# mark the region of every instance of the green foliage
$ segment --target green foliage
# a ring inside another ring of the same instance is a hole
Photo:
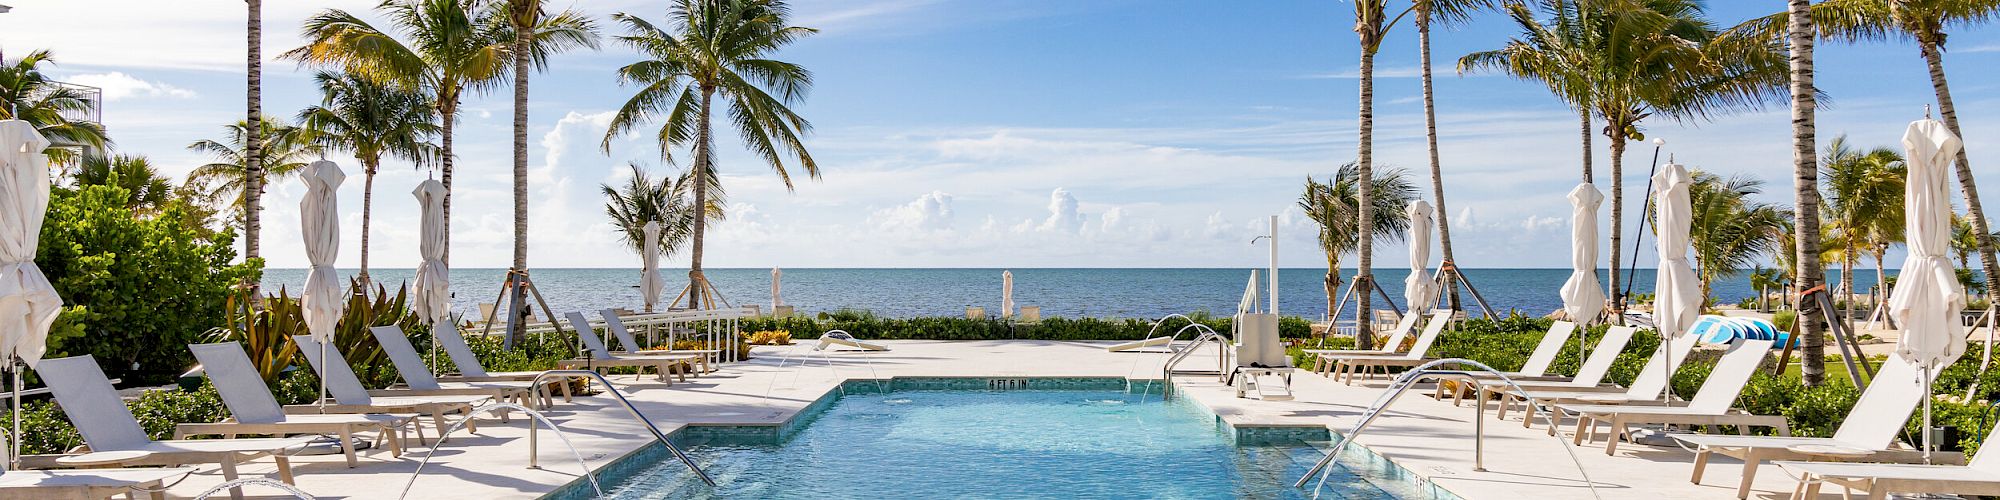
[[[401,287],[392,295],[379,283],[367,294],[349,294],[345,310],[337,324],[334,345],[343,354],[364,383],[372,387],[384,387],[396,381],[397,374],[379,343],[369,330],[373,326],[398,325],[414,344],[429,345],[429,328],[408,306],[407,288]],[[223,327],[213,329],[206,335],[211,342],[229,341],[242,342],[260,373],[268,383],[277,379],[288,366],[306,366],[296,356],[317,354],[301,351],[290,337],[309,334],[299,300],[280,289],[277,296],[266,297],[262,310],[251,310],[247,301],[232,298],[231,311]]]
[[[157,215],[140,218],[129,208],[130,192],[112,186],[83,186],[76,190],[55,188],[41,234],[37,262],[68,304],[84,308],[80,318],[72,313],[71,324],[88,334],[62,337],[52,350],[63,354],[94,354],[104,365],[108,375],[134,383],[161,383],[171,380],[192,363],[185,344],[197,341],[201,333],[223,322],[227,298],[233,285],[260,278],[262,261],[234,264],[233,232],[212,233],[185,218],[186,205],[172,201]]]
[[[816,338],[820,333],[837,329],[846,331],[858,337],[872,339],[979,340],[1021,339],[1026,340],[1137,340],[1150,336],[1170,335],[1189,325],[1185,319],[1170,318],[1156,328],[1153,322],[1133,318],[1115,319],[1048,317],[1036,324],[1019,324],[1000,319],[969,319],[952,317],[884,318],[865,311],[839,310],[808,317],[798,316],[783,318],[764,317],[745,320],[739,326],[744,331],[782,330],[792,332],[800,339]],[[1299,339],[1310,337],[1310,321],[1302,318],[1289,317],[1280,319],[1280,334],[1282,338]],[[1216,331],[1228,333],[1232,319],[1198,312],[1186,316]]]
[[[1776,311],[1773,315],[1772,321],[1777,330],[1784,332],[1789,332],[1796,326],[1798,315],[1797,311],[1787,309]]]

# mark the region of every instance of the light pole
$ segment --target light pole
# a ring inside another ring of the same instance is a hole
[[[1646,195],[1643,199],[1645,203],[1640,226],[1634,237],[1634,249],[1624,291],[1616,294],[1619,311],[1623,310],[1632,287],[1632,281],[1635,277],[1638,256],[1646,222],[1651,218],[1652,206],[1650,201],[1653,184],[1652,178],[1657,173],[1658,165],[1658,155],[1665,142],[1663,138],[1656,138],[1651,141],[1655,146],[1653,154],[1652,165],[1649,171]]]

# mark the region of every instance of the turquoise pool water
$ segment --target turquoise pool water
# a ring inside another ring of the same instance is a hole
[[[1004,498],[1308,498],[1310,494],[1289,486],[1320,454],[1306,443],[1297,441],[1238,445],[1234,434],[1194,403],[1114,390],[896,390],[849,393],[824,405],[781,438],[772,429],[695,428],[683,440],[685,448],[719,484],[711,490],[664,453],[641,451],[631,465],[604,472],[608,494],[617,499],[702,498],[745,499]],[[1408,492],[1392,493],[1399,482],[1369,478],[1348,469],[1339,469],[1321,498],[1387,499],[1412,497]]]

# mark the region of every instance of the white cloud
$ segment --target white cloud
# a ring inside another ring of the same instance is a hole
[[[133,98],[144,98],[161,97],[177,99],[190,99],[196,97],[195,91],[159,82],[144,80],[122,72],[114,71],[105,73],[78,74],[64,78],[71,83],[101,88],[104,101],[113,102]]]
[[[950,194],[940,191],[932,191],[908,203],[874,212],[871,217],[876,226],[889,231],[936,231],[951,230],[953,222],[953,198]]]
[[[1079,212],[1077,199],[1064,188],[1056,188],[1051,193],[1048,207],[1049,215],[1038,228],[1039,230],[1075,234],[1081,231],[1084,223],[1084,215]]]

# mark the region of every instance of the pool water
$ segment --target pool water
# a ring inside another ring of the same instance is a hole
[[[1321,454],[1305,442],[1238,447],[1212,414],[1190,402],[1116,390],[895,390],[883,393],[847,394],[825,406],[811,421],[776,444],[731,437],[693,437],[684,448],[719,483],[712,489],[702,484],[678,462],[659,452],[627,477],[605,477],[607,493],[617,499],[700,498],[752,499],[901,498],[1308,498],[1311,492],[1289,487]],[[1372,480],[1340,467],[1320,498],[1388,499],[1411,496],[1391,493],[1376,483],[1398,488],[1394,481]]]

